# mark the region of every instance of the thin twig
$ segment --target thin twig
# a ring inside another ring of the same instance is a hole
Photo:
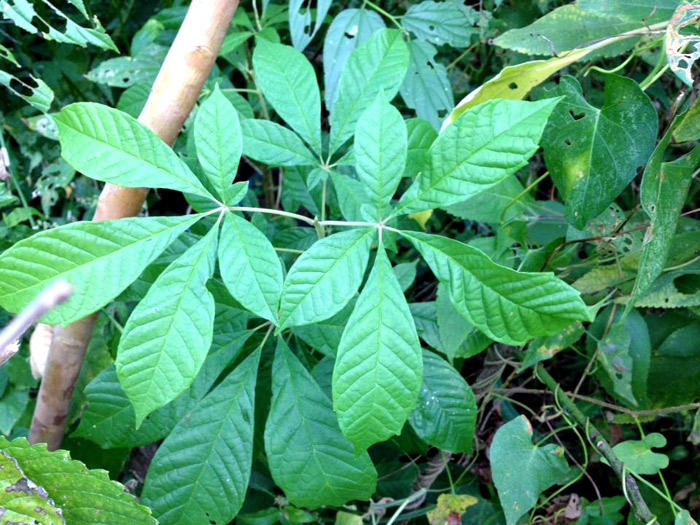
[[[16,342],[30,326],[47,312],[68,299],[72,292],[72,286],[67,282],[63,280],[58,280],[38,295],[38,297],[13,319],[0,333],[0,366],[17,352],[18,347],[13,347],[12,343]]]

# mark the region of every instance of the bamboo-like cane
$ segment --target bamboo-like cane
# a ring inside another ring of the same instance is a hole
[[[239,0],[193,0],[181,27],[163,63],[139,120],[169,144],[174,142],[185,120],[191,111],[211,70]],[[31,443],[46,443],[50,451],[59,447],[64,433],[74,385],[83,363],[84,354],[91,335],[95,316],[93,315],[67,326],[55,328],[44,375],[32,421],[29,439]],[[138,215],[148,191],[144,188],[128,188],[106,183],[101,193],[93,221],[115,219]]]

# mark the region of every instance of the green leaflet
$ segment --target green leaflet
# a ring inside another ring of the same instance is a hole
[[[359,45],[364,42],[376,31],[385,27],[382,17],[377,13],[368,9],[345,9],[336,15],[327,30],[323,47],[324,95],[326,108],[331,112],[337,95],[337,87],[340,76],[347,60],[353,50]]]
[[[407,72],[400,90],[401,95],[408,107],[415,109],[417,116],[426,119],[438,130],[443,118],[448,115],[454,106],[452,87],[445,67],[436,60],[437,49],[429,43],[415,40],[407,43],[410,58]],[[441,5],[448,5],[447,1]]]
[[[459,312],[470,322],[493,339],[509,344],[520,345],[537,336],[553,334],[575,320],[590,320],[588,310],[576,290],[550,273],[519,272],[495,263],[480,250],[455,240],[423,233],[402,231],[402,235],[412,242],[419,251],[439,281],[447,287],[450,298]]]
[[[368,454],[364,452],[356,456],[352,444],[342,435],[331,406],[331,401],[321,390],[312,377],[280,338],[277,348],[272,369],[272,403],[265,430],[265,448],[271,473],[276,484],[282,488],[290,502],[296,505],[313,508],[325,505],[342,505],[353,499],[367,500],[376,489],[377,474]]]
[[[692,106],[681,116],[680,115],[678,124],[673,133],[673,138],[678,142],[683,142],[696,140],[700,140],[700,100],[696,99]]]
[[[44,316],[41,321],[50,324],[70,324],[102,308],[129,286],[156,257],[176,238],[199,219],[200,214],[180,217],[130,218],[97,222],[81,222],[69,224],[41,232],[17,243],[0,255],[0,306],[11,312],[18,312],[29,304],[40,292],[57,279],[66,279],[73,287],[73,294],[66,302]]]
[[[337,313],[349,302],[360,287],[367,264],[371,242],[374,235],[374,229],[353,229],[323,238],[302,254],[290,269],[285,280],[281,299],[279,323],[280,329],[317,322],[327,319]]]
[[[314,12],[315,22],[311,25],[312,17],[312,13],[307,4],[304,0],[290,0],[289,5],[289,25],[290,35],[294,48],[302,52],[319,31],[328,12],[332,4],[332,0],[318,0]]]
[[[561,482],[567,475],[569,470],[562,448],[554,445],[536,446],[532,444],[532,426],[525,416],[520,416],[500,427],[495,434],[490,450],[490,460],[494,482],[505,514],[507,525],[515,525],[521,517],[534,507],[537,502],[539,494],[556,483]]]
[[[223,203],[226,199],[228,191],[235,179],[242,150],[242,134],[237,111],[220,90],[217,84],[213,92],[200,107],[195,118],[194,136],[198,160],[211,185],[216,191]]]
[[[664,454],[653,452],[652,448],[664,448],[667,444],[667,440],[661,433],[650,433],[641,440],[627,440],[614,445],[613,450],[620,460],[624,463],[626,468],[638,475],[654,475],[659,473],[661,469],[669,467],[669,457]]]
[[[402,25],[408,30],[415,34],[419,41],[428,41],[436,45],[448,44],[454,47],[468,47],[473,35],[479,35],[479,29],[474,27],[479,20],[479,15],[476,10],[457,1],[443,1],[439,2],[428,0],[410,6],[401,20]]]
[[[464,201],[448,206],[445,210],[458,217],[475,221],[498,224],[503,220],[507,221],[522,216],[535,205],[535,199],[528,193],[521,195],[524,188],[516,176],[510,176],[495,186]]]
[[[203,523],[226,524],[234,518],[242,506],[248,486],[252,466],[255,390],[260,349],[246,359],[197,405],[188,418],[184,418],[174,429],[159,448],[149,469],[141,500],[151,507],[160,524],[192,524]]]
[[[430,149],[430,164],[427,171],[421,174],[399,201],[397,212],[408,213],[446,206],[465,200],[497,184],[527,164],[528,159],[534,154],[548,118],[558,100],[547,100],[535,102],[508,100],[495,100],[486,102],[463,113],[437,137]]]
[[[308,149],[297,135],[288,129],[274,122],[260,119],[245,119],[241,124],[243,135],[243,153],[248,156],[271,166],[317,165],[320,161]]]
[[[399,434],[411,411],[415,407],[422,379],[422,362],[420,345],[411,313],[383,245],[380,243],[375,263],[344,330],[338,349],[333,376],[333,407],[343,434],[353,443],[357,452],[364,451],[371,445]]]
[[[646,233],[639,262],[639,267],[631,297],[626,306],[626,310],[632,309],[636,300],[647,292],[655,280],[664,270],[669,254],[681,211],[686,200],[694,171],[700,163],[700,146],[696,146],[687,154],[671,162],[663,162],[664,154],[674,128],[672,125],[662,139],[653,154],[645,170],[641,184],[640,199],[643,208],[651,220],[651,224]]]
[[[420,438],[432,446],[455,453],[471,453],[475,430],[477,409],[475,397],[470,387],[455,368],[432,352],[423,351],[423,380],[416,408],[411,412],[409,422]]]
[[[403,176],[414,178],[419,174],[429,169],[430,163],[430,155],[429,151],[430,147],[438,135],[435,129],[428,121],[418,118],[410,119],[405,122],[407,130],[407,156],[406,167]]]
[[[400,182],[405,168],[407,145],[407,136],[406,127],[402,117],[398,110],[388,103],[383,101],[380,96],[362,114],[357,123],[354,145],[355,164],[358,178],[364,185],[376,210],[376,217],[378,221],[384,218],[394,194]]]
[[[205,286],[215,268],[218,228],[212,228],[209,233],[189,249],[163,272],[159,276],[129,317],[120,340],[116,363],[117,373],[122,387],[134,406],[137,429],[148,414],[171,401],[188,388],[196,376],[204,361],[212,341],[214,314],[214,299]]]
[[[5,452],[0,449],[0,493],[2,497],[0,503],[3,512],[2,516],[4,523],[32,523],[39,524],[48,523],[52,525],[65,524],[61,511],[50,497],[43,487],[37,485],[27,478],[15,460]]]
[[[334,153],[343,143],[353,135],[358,118],[383,89],[387,102],[396,95],[403,80],[408,64],[408,51],[400,32],[393,29],[380,29],[351,53],[344,66],[339,80],[337,98],[333,106],[330,118],[331,129],[330,152]]]
[[[133,495],[125,493],[121,484],[109,479],[107,472],[103,470],[89,470],[82,462],[71,460],[68,451],[60,450],[48,452],[45,444],[30,445],[24,437],[10,441],[0,435],[0,454],[6,458],[12,458],[13,462],[24,474],[31,481],[45,490],[50,498],[62,509],[63,516],[68,524],[88,524],[122,525],[126,523],[135,525],[148,524],[156,525],[156,520],[151,516],[148,508],[137,503]]]
[[[645,163],[654,149],[658,128],[656,111],[647,96],[632,79],[606,74],[605,101],[601,109],[590,106],[583,97],[580,84],[572,77],[563,77],[557,87],[544,91],[544,97],[564,96],[552,114],[542,139],[546,164],[550,171],[552,179],[565,198],[568,220],[579,229],[583,229],[588,221],[601,213],[622,191]]]
[[[276,323],[277,313],[284,277],[281,263],[273,246],[264,234],[252,224],[244,219],[231,213],[227,213],[222,226],[219,248],[219,265],[222,278],[231,295],[245,307],[257,315]]]
[[[289,46],[269,42],[263,39],[257,39],[253,57],[253,64],[257,80],[266,98],[277,112],[312,148],[316,153],[321,154],[321,111],[320,94],[313,67],[302,53]]]
[[[331,169],[330,176],[337,198],[341,213],[346,220],[351,221],[364,221],[362,210],[365,207],[372,209],[366,186],[356,179]]]
[[[96,103],[78,103],[66,106],[53,118],[58,126],[63,158],[75,169],[94,179],[129,187],[165,188],[211,198],[209,193],[184,162],[152,131],[129,115]]]

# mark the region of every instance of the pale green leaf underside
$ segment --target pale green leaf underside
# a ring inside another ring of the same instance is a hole
[[[211,198],[210,194],[185,163],[155,133],[126,113],[95,103],[77,103],[64,107],[54,119],[58,126],[63,158],[76,170],[94,179],[129,187],[165,188]]]
[[[119,525],[127,523],[133,525],[155,525],[156,521],[151,515],[148,508],[137,503],[133,495],[125,493],[123,485],[109,479],[108,473],[103,470],[88,470],[83,463],[70,459],[69,453],[65,450],[47,451],[45,444],[30,445],[24,437],[10,441],[0,435],[0,452],[13,458],[27,477],[47,491],[50,498],[61,507],[67,524]]]
[[[499,183],[525,165],[538,148],[538,143],[548,118],[558,100],[557,98],[536,102],[509,100],[492,100],[470,109],[461,115],[437,137],[430,149],[430,162],[428,170],[419,177],[399,201],[398,209],[402,214],[446,206],[463,201]]]
[[[145,267],[149,264],[177,237],[199,219],[199,214],[179,217],[130,218],[96,222],[78,222],[41,232],[19,242],[0,255],[0,306],[11,312],[17,312],[28,305],[40,292],[57,279],[66,279],[73,287],[73,293],[67,301],[44,316],[41,320],[49,324],[67,324],[78,320],[100,309],[118,295],[141,274]]]
[[[129,317],[120,340],[116,364],[118,376],[122,387],[134,406],[137,428],[148,414],[173,400],[190,386],[202,365],[209,349],[213,336],[214,300],[206,285],[214,270],[218,229],[213,228],[210,232],[170,265],[157,279]]]
[[[228,190],[235,179],[242,150],[242,134],[237,112],[229,100],[222,94],[217,85],[212,93],[200,107],[197,113],[195,121],[194,134],[197,157],[204,173],[222,201],[226,200]]]
[[[280,329],[317,322],[329,318],[342,309],[352,298],[360,286],[368,260],[370,247],[374,232],[374,229],[353,229],[323,238],[301,255],[291,268],[284,282],[280,308]]]
[[[356,451],[363,451],[373,444],[400,433],[409,414],[415,406],[422,379],[422,359],[420,345],[411,313],[393,269],[382,244],[380,246],[374,266],[344,330],[338,350],[333,376],[333,405],[342,432],[355,445]]]
[[[255,314],[276,323],[277,313],[284,277],[281,263],[273,246],[263,233],[248,221],[231,213],[227,213],[222,228],[219,249],[219,265],[222,278],[231,295],[246,308]]]
[[[407,149],[407,131],[403,118],[397,109],[379,97],[374,103],[363,112],[358,121],[355,136],[354,146],[355,164],[358,178],[365,186],[377,213],[377,219],[384,218],[394,194],[400,182],[405,168]]]
[[[263,39],[258,39],[253,55],[254,70],[263,93],[275,110],[312,148],[317,153],[321,153],[321,111],[320,94],[313,66],[303,54],[289,46],[269,42]]]
[[[471,389],[458,371],[454,367],[432,352],[423,351],[423,381],[416,408],[411,412],[409,422],[420,438],[430,445],[454,453],[471,453],[473,436],[475,431],[477,407],[475,397]]]
[[[387,101],[392,99],[397,93],[402,82],[408,65],[408,51],[400,32],[392,29],[380,29],[351,53],[343,69],[339,80],[336,99],[330,116],[331,131],[330,152],[334,152],[348,139],[353,135],[358,118],[383,89]]]
[[[490,449],[490,460],[494,481],[506,517],[507,525],[515,525],[520,517],[527,513],[537,503],[539,494],[565,477],[568,472],[568,466],[562,449],[554,445],[548,445],[539,447],[532,444],[532,426],[523,415],[504,425],[497,430]]]
[[[471,323],[495,340],[509,344],[523,344],[533,337],[552,334],[577,320],[590,320],[587,308],[576,290],[550,273],[537,273],[519,272],[495,263],[481,251],[458,241],[423,233],[405,231],[401,233],[414,244],[440,282],[448,288],[449,296],[457,310]]]
[[[364,452],[355,457],[352,444],[341,433],[329,398],[324,394],[311,375],[280,339],[274,360],[272,373],[273,389],[272,403],[265,430],[265,448],[271,473],[275,481],[284,491],[289,501],[295,505],[314,508],[324,505],[340,506],[354,499],[367,500],[375,490],[377,474],[368,454]]]
[[[186,525],[200,523],[227,524],[234,518],[243,504],[252,468],[255,392],[257,370],[260,354],[257,350],[227,376],[213,391],[200,401],[189,417],[182,420],[160,446],[149,469],[141,500],[150,507],[161,524],[181,524]]]
[[[308,149],[300,138],[293,132],[283,126],[271,121],[259,119],[246,119],[241,124],[243,132],[243,151],[245,155],[256,160],[272,166],[317,165],[320,161]]]

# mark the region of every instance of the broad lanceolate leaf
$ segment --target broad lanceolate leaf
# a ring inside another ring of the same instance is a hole
[[[123,485],[109,479],[107,472],[103,470],[88,470],[83,463],[70,459],[69,452],[62,450],[48,452],[45,444],[30,445],[24,438],[9,441],[0,435],[0,454],[12,458],[28,480],[43,488],[51,499],[61,507],[64,519],[70,524],[121,525],[125,523],[136,525],[156,523],[148,508],[137,503],[133,495],[125,493]]]
[[[65,524],[62,511],[49,496],[45,489],[26,477],[16,460],[10,456],[4,451],[0,450],[0,507],[2,511],[2,518],[5,523],[27,523],[56,525]]]
[[[358,121],[355,136],[354,147],[355,163],[358,179],[364,184],[376,210],[377,220],[385,218],[392,198],[400,182],[405,168],[407,145],[407,135],[405,123],[399,111],[387,102],[378,97],[375,102],[365,110]]]
[[[180,217],[129,218],[109,221],[73,223],[39,233],[18,243],[0,255],[0,306],[11,312],[18,312],[29,304],[40,292],[57,279],[66,279],[73,287],[73,294],[65,303],[44,316],[42,321],[51,324],[67,324],[78,320],[100,309],[127,288],[156,257],[177,237],[201,217],[196,215]]]
[[[161,273],[144,298],[136,307],[128,319],[120,340],[116,364],[121,385],[134,406],[137,428],[149,413],[171,401],[188,388],[196,376],[205,359],[213,338],[214,300],[206,285],[214,270],[215,264],[218,228],[214,228]]]
[[[494,481],[508,525],[515,525],[521,517],[534,507],[541,492],[564,479],[567,475],[569,470],[562,448],[555,445],[538,446],[532,445],[532,425],[523,415],[498,428],[490,448],[490,460]]]
[[[211,185],[216,191],[221,199],[225,202],[228,190],[235,179],[242,150],[241,128],[237,112],[227,98],[222,94],[217,85],[212,93],[200,107],[195,120],[194,135],[198,160]]]
[[[374,235],[374,229],[354,229],[329,236],[318,241],[297,260],[289,271],[284,282],[280,308],[280,329],[317,322],[329,318],[342,309],[352,298],[359,288],[363,278],[368,259],[371,242]]]
[[[477,406],[475,397],[469,386],[458,371],[437,355],[428,351],[423,351],[423,381],[417,405],[409,417],[410,424],[420,437],[429,444],[440,449],[456,453],[471,453],[473,436],[475,431]]]
[[[330,151],[334,152],[348,139],[353,135],[358,118],[383,89],[387,102],[396,95],[403,80],[408,64],[408,51],[400,32],[392,29],[381,29],[373,34],[370,38],[351,53],[343,69],[339,80],[337,97],[330,118],[331,128]]]
[[[437,130],[445,116],[449,113],[454,105],[452,89],[445,66],[434,60],[438,50],[429,43],[420,41],[410,41],[408,45],[410,59],[408,69],[403,83],[400,89],[401,96],[409,107],[415,109],[417,116],[428,120]]]
[[[423,233],[402,231],[402,235],[413,243],[440,282],[447,287],[450,298],[457,309],[466,319],[493,339],[509,344],[522,344],[534,337],[554,333],[576,320],[590,320],[587,308],[576,290],[550,273],[519,272],[495,263],[480,250],[452,239]]]
[[[637,274],[631,298],[628,303],[627,310],[633,307],[636,300],[648,291],[653,282],[662,272],[665,267],[681,211],[686,200],[694,171],[700,163],[700,146],[696,146],[691,152],[671,162],[663,162],[663,158],[675,126],[671,126],[656,148],[645,170],[641,186],[640,201],[651,222],[645,236]]]
[[[438,135],[434,127],[428,121],[418,118],[406,120],[407,134],[408,134],[407,151],[407,161],[404,176],[412,178],[423,172],[428,170],[430,165],[430,156],[429,151],[430,147]]]
[[[545,160],[554,182],[565,198],[568,218],[578,229],[583,229],[587,221],[599,215],[617,197],[646,162],[653,150],[658,129],[656,112],[648,97],[632,79],[614,75],[606,75],[605,102],[600,110],[587,103],[583,97],[580,84],[572,77],[563,77],[558,87],[545,91],[546,96],[564,96],[552,115],[542,138]]]
[[[94,179],[129,187],[165,188],[211,198],[210,194],[185,163],[155,133],[126,113],[95,103],[76,103],[65,107],[53,118],[58,126],[63,158],[76,170]]]
[[[243,135],[243,153],[248,156],[271,166],[317,165],[320,161],[307,148],[299,137],[293,132],[283,126],[271,121],[259,119],[246,119],[241,124]]]
[[[382,244],[380,244],[374,266],[346,326],[338,349],[333,376],[333,407],[338,416],[338,422],[343,433],[355,446],[356,451],[363,451],[373,444],[399,434],[410,412],[415,407],[422,379],[422,361],[420,345],[413,319],[398,281]]]
[[[272,371],[273,389],[272,403],[265,430],[265,448],[271,473],[275,481],[284,491],[290,502],[298,506],[317,507],[324,505],[340,506],[354,499],[367,500],[376,489],[377,474],[368,454],[364,452],[356,456],[351,442],[344,437],[340,430],[329,398],[325,395],[309,373],[284,343],[279,340]]]
[[[340,173],[335,170],[331,170],[330,175],[337,198],[341,213],[347,221],[364,221],[362,210],[372,206],[368,192],[368,187],[356,179],[344,174]]]
[[[222,278],[231,295],[245,307],[257,315],[276,323],[277,313],[284,277],[281,263],[272,244],[262,232],[248,221],[231,213],[227,213],[222,228],[219,250],[219,265]]]
[[[255,388],[260,351],[256,350],[198,404],[189,417],[182,420],[160,446],[149,469],[141,500],[150,507],[161,524],[191,524],[200,523],[227,524],[234,518],[242,506],[248,486],[252,464],[255,394]]]
[[[320,95],[314,69],[304,55],[290,46],[272,43],[258,38],[253,57],[253,61],[256,78],[266,98],[278,113],[312,148],[316,153],[321,154]]]
[[[335,16],[326,33],[323,49],[324,88],[324,98],[327,109],[331,112],[337,95],[337,86],[341,73],[350,54],[356,47],[365,41],[376,31],[385,27],[382,17],[377,13],[368,9],[347,9],[342,11]]]
[[[478,35],[479,31],[475,26],[480,16],[473,8],[469,7],[458,1],[450,0],[438,2],[427,0],[410,6],[401,20],[403,26],[417,36],[419,40],[426,40],[437,45],[448,44],[455,47],[469,47],[472,35]]]
[[[402,214],[450,205],[467,199],[495,185],[524,166],[536,150],[547,120],[557,101],[553,100],[530,102],[507,100],[498,100],[487,102],[465,112],[434,140],[430,150],[430,168],[420,176],[403,196],[398,205],[398,209]]]

